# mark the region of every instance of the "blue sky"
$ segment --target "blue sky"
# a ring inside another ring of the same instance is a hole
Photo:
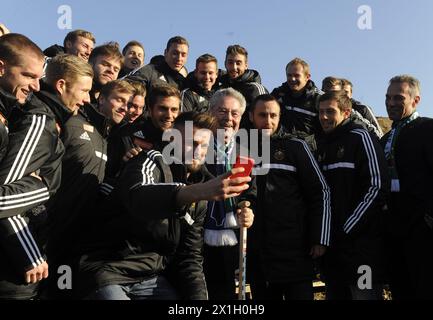
[[[285,81],[285,64],[297,55],[309,62],[313,81],[320,87],[323,77],[333,75],[350,79],[354,85],[354,97],[371,106],[377,115],[385,116],[384,98],[388,81],[395,74],[410,73],[421,81],[422,91],[419,110],[422,115],[433,117],[433,43],[432,39],[433,25],[433,2],[425,0],[362,0],[331,0],[327,1],[263,0],[236,1],[230,0],[205,0],[113,1],[53,0],[30,1],[18,0],[1,0],[0,22],[5,24],[13,31],[27,35],[44,49],[54,43],[61,44],[68,31],[59,29],[57,23],[60,16],[57,12],[59,5],[69,5],[72,11],[72,29],[85,29],[94,32],[98,45],[111,40],[117,40],[122,47],[131,39],[141,40],[146,49],[146,64],[153,55],[162,53],[169,37],[176,35],[186,36],[190,43],[190,54],[187,66],[188,70],[193,70],[195,59],[203,53],[212,53],[217,57],[222,68],[226,46],[233,44],[240,44],[248,49],[250,68],[260,71],[263,83],[270,91]],[[358,21],[363,14],[357,11],[362,4],[371,7],[371,29],[364,30],[358,29]]]

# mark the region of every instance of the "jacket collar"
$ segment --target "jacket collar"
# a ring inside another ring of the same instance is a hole
[[[56,121],[62,128],[66,122],[74,113],[64,105],[59,96],[52,87],[48,85],[41,81],[41,91],[34,93],[41,101],[45,103],[54,114],[56,118]]]
[[[0,87],[0,111],[3,116],[7,119],[12,109],[17,105],[18,101],[15,96],[5,91]]]

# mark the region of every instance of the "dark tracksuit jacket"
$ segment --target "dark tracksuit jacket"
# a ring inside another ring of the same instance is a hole
[[[128,151],[134,147],[139,146],[142,150],[147,151],[156,148],[161,144],[163,132],[154,126],[150,118],[144,118],[140,117],[137,121],[130,123],[123,122],[119,125],[113,127],[108,136],[108,145],[107,150],[108,160],[106,166],[104,181],[101,187],[101,194],[107,197],[116,185],[119,175],[125,164],[122,158],[126,153]]]
[[[356,285],[359,276],[358,271],[359,266],[364,265],[371,266],[373,282],[380,282],[384,276],[384,264],[382,235],[383,231],[382,222],[383,218],[382,211],[389,191],[390,185],[384,154],[377,139],[361,127],[346,119],[343,123],[335,128],[331,133],[327,134],[319,141],[318,150],[319,163],[331,190],[332,226],[331,245],[325,256],[325,281],[339,282],[348,285]]]
[[[61,263],[64,258],[68,259],[73,256],[77,237],[81,229],[82,224],[93,214],[99,193],[100,185],[103,181],[107,156],[107,143],[105,139],[105,117],[94,110],[88,110],[93,107],[88,105],[79,110],[78,114],[72,117],[67,121],[61,134],[61,138],[65,147],[65,154],[62,160],[62,183],[55,196],[50,201],[48,211],[48,236],[47,253],[50,260],[50,267],[54,263]],[[52,271],[53,276],[57,273],[56,269]],[[67,259],[64,264],[69,264]]]
[[[356,123],[362,126],[368,131],[376,135],[380,139],[383,135],[382,130],[374,114],[369,106],[361,104],[360,102],[354,99],[351,99],[352,105],[352,113],[357,117]]]
[[[250,229],[249,236],[254,242],[250,247],[257,247],[260,253],[266,280],[272,283],[286,283],[302,281],[311,281],[313,274],[313,262],[309,254],[312,246],[320,244],[326,246],[330,246],[331,222],[331,213],[330,190],[320,170],[319,166],[310,151],[306,143],[302,140],[281,134],[277,134],[271,137],[269,149],[269,160],[256,167],[257,181],[257,210],[254,223]]]
[[[207,91],[199,85],[195,77],[193,71],[187,76],[188,81],[187,88],[181,92],[181,112],[194,111],[201,113],[207,112],[209,109],[209,101],[212,96],[218,88],[218,81],[211,90]]]
[[[221,88],[228,88],[230,87],[238,91],[245,97],[246,103],[246,109],[242,117],[240,127],[249,129],[252,127],[248,115],[251,105],[256,97],[260,95],[269,93],[267,89],[261,84],[261,78],[259,72],[251,69],[247,69],[244,74],[235,79],[231,79],[227,73],[223,74],[217,81],[220,85]]]
[[[277,99],[281,107],[281,124],[285,131],[298,137],[305,140],[305,138],[321,132],[321,129],[318,116],[318,99],[322,92],[315,85],[313,81],[309,80],[306,85],[305,93],[299,97],[294,97],[292,92],[286,81],[279,87],[274,89],[271,94]]]
[[[387,249],[390,259],[390,282],[393,295],[396,299],[408,298],[413,299],[432,299],[432,287],[431,271],[433,267],[433,230],[429,228],[425,220],[427,214],[433,220],[433,146],[432,142],[433,136],[433,119],[423,117],[419,117],[409,123],[401,129],[394,146],[396,167],[400,189],[392,190],[388,203],[388,211],[386,219],[387,233]],[[381,142],[384,148],[391,133],[391,131],[382,138]]]
[[[60,184],[61,172],[61,159],[64,152],[64,148],[59,136],[58,126],[61,129],[66,121],[71,116],[71,112],[59,102],[55,95],[47,91],[41,91],[34,94],[22,108],[14,108],[9,118],[9,142],[8,151],[0,167],[0,180],[2,184],[20,181],[34,171],[43,178],[43,182],[34,181],[31,193],[27,192],[22,193],[17,190],[17,194],[32,196],[33,208],[43,203],[57,190]],[[2,229],[1,233],[7,240],[1,250],[0,267],[0,296],[11,298],[29,298],[35,295],[37,285],[24,285],[24,272],[30,270],[43,262],[45,258],[37,241],[32,235],[31,231],[28,227],[29,217],[19,214],[14,216],[8,215],[0,224]]]
[[[84,246],[85,250],[80,262],[81,291],[89,293],[96,288],[111,284],[134,283],[163,273],[171,280],[182,299],[207,299],[207,294],[202,265],[203,227],[207,203],[202,201],[183,208],[177,208],[175,202],[177,192],[183,184],[202,181],[207,175],[205,171],[192,175],[187,181],[185,166],[176,164],[167,165],[158,151],[150,150],[139,155],[128,161],[119,179],[119,186],[113,190],[105,207],[101,210],[99,219],[93,227]]]
[[[171,69],[165,61],[163,61],[157,64],[149,64],[141,68],[136,71],[131,75],[127,76],[127,79],[129,79],[141,82],[146,86],[147,92],[151,92],[151,87],[160,84],[167,84],[172,86],[176,88],[180,91],[184,89],[186,85],[186,78],[181,74],[175,70]]]

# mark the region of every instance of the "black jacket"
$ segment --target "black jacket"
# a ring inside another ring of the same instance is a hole
[[[187,78],[188,80],[187,89],[183,90],[181,94],[181,112],[194,111],[202,113],[209,111],[209,101],[214,93],[218,88],[218,81],[211,90],[208,91],[199,85],[194,75],[194,72],[191,72]]]
[[[81,273],[81,281],[88,289],[111,284],[137,282],[164,272],[173,282],[182,299],[207,299],[207,293],[202,266],[203,224],[206,208],[206,202],[201,202],[182,208],[177,208],[175,201],[178,190],[185,183],[202,181],[205,177],[203,172],[194,175],[187,182],[185,166],[176,164],[166,165],[159,151],[152,150],[142,153],[128,161],[120,177],[118,188],[114,189],[105,209],[101,210],[101,216],[92,230],[80,263]]]
[[[57,56],[57,55],[65,53],[65,48],[62,46],[55,44],[47,48],[43,51],[44,55],[51,58]]]
[[[94,214],[96,201],[98,199],[99,189],[104,177],[105,167],[107,160],[107,144],[104,137],[99,133],[105,130],[97,125],[105,122],[101,119],[94,119],[97,114],[80,109],[77,115],[72,117],[67,121],[61,134],[61,138],[66,150],[62,160],[62,183],[56,194],[50,201],[48,212],[48,243],[47,252],[49,257],[53,262],[58,261],[64,256],[69,257],[73,255],[74,244],[81,227],[90,216]]]
[[[286,82],[279,87],[274,89],[271,94],[277,99],[281,107],[281,124],[285,131],[298,137],[303,139],[307,136],[310,136],[321,131],[318,115],[318,98],[322,93],[315,85],[313,81],[309,80],[306,85],[305,93],[299,97],[294,97],[290,88]]]
[[[9,141],[7,125],[8,125],[7,120],[12,110],[17,103],[17,99],[13,96],[5,91],[0,87],[0,114],[1,118],[0,125],[0,162],[7,152],[7,148]]]
[[[415,226],[424,224],[424,215],[427,214],[433,217],[433,146],[431,142],[433,137],[433,119],[421,117],[414,120],[401,129],[396,141],[394,149],[396,166],[400,187],[400,192],[392,192],[388,204],[389,209],[388,226],[387,230],[394,236],[404,237],[414,230]],[[384,148],[391,132],[389,132],[382,138],[381,143]]]
[[[352,114],[355,115],[355,122],[364,127],[368,131],[376,135],[380,139],[383,135],[382,130],[375,116],[370,107],[362,104],[358,101],[354,99],[351,99],[352,105]]]
[[[254,223],[249,232],[249,237],[255,242],[254,246],[259,246],[266,278],[267,281],[281,283],[307,280],[312,279],[313,271],[313,263],[309,253],[312,246],[318,244],[329,246],[330,242],[331,224],[330,190],[320,170],[319,166],[311,153],[306,143],[302,140],[281,135],[274,135],[270,141],[269,149],[269,159],[260,164],[257,168],[257,210]]]
[[[363,128],[346,119],[344,122],[320,140],[318,144],[319,163],[331,190],[332,221],[331,246],[326,255],[326,272],[328,277],[338,277],[349,283],[355,284],[359,276],[357,270],[360,265],[368,265],[372,268],[373,276],[373,281],[379,281],[383,275],[384,268],[383,261],[382,238],[383,228],[382,224],[383,218],[382,210],[389,192],[390,183],[384,154],[376,137],[370,134]]]
[[[141,68],[136,71],[131,75],[127,76],[127,78],[132,80],[142,82],[146,86],[147,92],[150,92],[152,87],[159,84],[168,84],[180,90],[180,91],[184,89],[186,85],[186,78],[181,74],[175,70],[171,69],[165,61],[160,62],[162,63],[154,64],[149,64]]]
[[[14,108],[9,118],[9,140],[8,151],[0,167],[0,180],[4,185],[12,182],[23,183],[23,178],[34,172],[43,177],[43,182],[34,177],[31,186],[23,184],[15,191],[19,195],[25,188],[27,195],[31,195],[32,201],[27,202],[30,198],[18,201],[18,203],[25,201],[29,208],[34,207],[47,201],[50,195],[54,194],[60,185],[61,171],[61,161],[64,151],[63,145],[59,138],[58,126],[61,130],[71,114],[51,92],[41,91],[34,94],[28,102],[21,108]],[[0,270],[0,296],[27,298],[34,296],[35,286],[28,286],[24,285],[23,272],[35,267],[43,262],[45,258],[37,242],[28,228],[29,218],[20,214],[12,216],[8,213],[8,218],[0,219],[1,235],[8,240],[2,243]],[[28,189],[32,190],[29,194]]]
[[[117,180],[125,164],[123,158],[127,151],[137,146],[146,151],[157,148],[161,145],[163,132],[154,126],[150,118],[143,118],[141,117],[132,123],[123,122],[119,125],[112,128],[108,137],[108,145],[107,150],[108,160],[106,166],[104,182],[101,186],[101,191],[102,195],[108,196],[112,190],[117,184]]]

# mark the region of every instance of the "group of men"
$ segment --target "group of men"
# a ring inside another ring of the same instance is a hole
[[[428,137],[432,132],[433,120],[419,117],[416,108],[420,100],[420,84],[414,77],[403,75],[390,79],[385,103],[394,128],[384,136],[370,108],[352,98],[352,84],[346,79],[326,77],[320,91],[311,79],[309,64],[298,57],[286,65],[286,81],[271,93],[262,85],[259,73],[248,66],[248,51],[238,44],[227,47],[224,71],[219,69],[217,59],[209,53],[197,57],[195,70],[188,74],[185,67],[190,43],[180,35],[169,39],[164,53],[144,66],[144,47],[139,41],[130,41],[121,52],[116,42],[97,46],[93,33],[77,29],[67,35],[62,46],[55,45],[43,51],[24,35],[10,33],[0,37],[0,182],[0,299],[156,299],[235,299],[235,273],[239,267],[239,228],[248,228],[247,280],[251,285],[252,299],[313,299],[312,280],[318,268],[325,283],[327,299],[381,299],[383,285],[389,282],[394,299],[432,298],[429,271],[433,265],[433,205],[431,201],[433,153]],[[232,167],[238,154],[255,157],[256,164],[252,177],[231,177],[244,169]],[[61,272],[66,265],[73,279],[64,278]]]

